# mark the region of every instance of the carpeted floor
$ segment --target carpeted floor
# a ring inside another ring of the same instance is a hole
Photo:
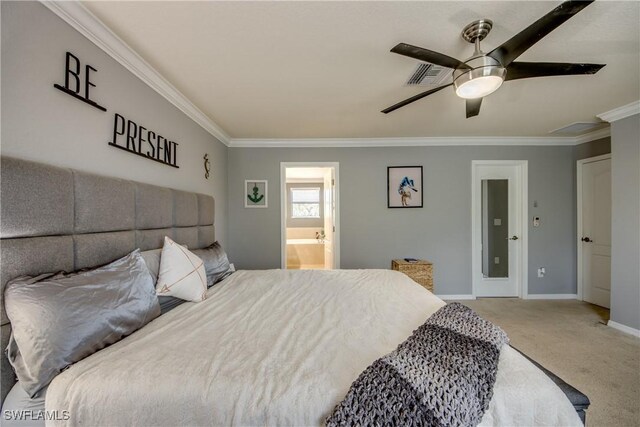
[[[640,339],[606,326],[609,314],[608,310],[581,301],[569,300],[526,300],[506,298],[488,298],[472,301],[460,301],[503,328],[509,335],[512,345],[587,395],[592,400],[587,415],[587,425],[591,427],[602,426],[640,426]]]

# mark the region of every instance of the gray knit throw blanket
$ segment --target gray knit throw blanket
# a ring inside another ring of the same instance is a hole
[[[477,315],[474,311],[459,303],[449,303],[436,312],[393,352],[377,360],[362,373],[352,385],[343,401],[339,403],[326,421],[327,426],[477,426],[488,408],[493,392],[500,352],[503,345],[509,342],[507,335],[500,328]]]

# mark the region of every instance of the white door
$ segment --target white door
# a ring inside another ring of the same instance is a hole
[[[521,183],[521,165],[478,164],[474,166],[473,193],[474,212],[473,225],[473,242],[474,250],[472,266],[474,296],[479,297],[515,297],[520,296],[521,283],[523,238],[522,233],[522,203],[523,197]]]
[[[334,269],[334,254],[333,247],[335,235],[335,224],[334,220],[335,216],[335,168],[326,168],[324,176],[324,231],[325,235],[324,252],[324,259],[325,269]]]
[[[582,229],[578,236],[581,249],[581,264],[583,299],[588,302],[601,306],[609,308],[610,304],[611,269],[611,159],[605,159],[582,164],[582,187],[581,196]]]

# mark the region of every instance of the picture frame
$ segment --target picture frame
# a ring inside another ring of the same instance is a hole
[[[268,208],[268,180],[244,180],[244,208]]]
[[[423,187],[423,166],[389,166],[387,169],[387,208],[422,208],[424,200]]]

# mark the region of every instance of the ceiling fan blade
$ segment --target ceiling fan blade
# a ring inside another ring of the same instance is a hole
[[[404,43],[400,43],[390,50],[391,52],[406,56],[423,61],[453,69],[460,68],[466,68],[470,69],[470,67],[462,62],[456,59],[440,53]]]
[[[487,54],[502,63],[502,65],[506,67],[524,52],[544,37],[594,1],[595,0],[589,0],[585,1],[565,1],[550,12],[510,39],[495,49]]]
[[[467,99],[466,102],[466,118],[468,118],[476,116],[479,114],[481,105],[483,98],[477,98],[475,99]]]
[[[381,111],[386,114],[387,114],[395,110],[414,102],[427,96],[439,91],[444,88],[448,87],[452,85],[452,83],[442,86],[426,91],[407,99],[396,104]]]
[[[505,81],[527,78],[551,76],[574,75],[580,75],[595,74],[607,64],[588,64],[564,63],[512,62],[507,68]]]

